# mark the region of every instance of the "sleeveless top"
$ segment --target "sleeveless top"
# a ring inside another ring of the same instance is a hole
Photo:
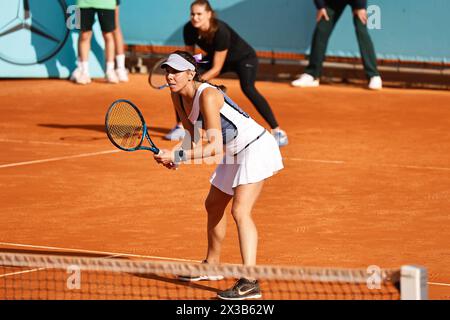
[[[188,116],[189,121],[193,124],[204,128],[203,117],[200,111],[200,96],[205,89],[210,87],[220,91],[224,98],[224,103],[220,110],[221,127],[223,142],[227,155],[235,155],[243,150],[265,133],[266,130],[256,122],[235,103],[222,91],[207,83],[202,83],[198,89],[194,97],[193,104],[191,112]]]

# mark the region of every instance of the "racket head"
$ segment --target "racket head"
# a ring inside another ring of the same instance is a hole
[[[114,146],[125,151],[135,151],[140,149],[144,138],[147,134],[147,130],[144,118],[138,108],[131,102],[127,100],[121,99],[112,103],[106,114],[105,121],[105,129],[108,137]]]
[[[162,68],[161,69],[161,65],[167,61],[167,58],[161,58],[154,64],[151,71],[149,75],[148,81],[151,87],[155,89],[160,90],[161,90],[166,88],[170,86],[167,84],[166,75],[166,70]]]

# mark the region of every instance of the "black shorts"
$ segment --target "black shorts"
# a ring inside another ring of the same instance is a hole
[[[119,6],[120,6],[120,0],[116,0],[116,5]]]
[[[115,10],[100,9],[90,8],[80,8],[81,24],[81,31],[91,31],[95,20],[95,14],[97,13],[101,28],[102,31],[106,33],[114,31],[116,29],[115,20]]]

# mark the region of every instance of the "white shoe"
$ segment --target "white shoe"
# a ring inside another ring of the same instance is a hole
[[[129,81],[128,74],[128,70],[124,68],[118,68],[120,69],[116,69],[116,73],[118,78],[120,82],[127,82]]]
[[[76,81],[76,80],[81,74],[81,69],[77,67],[72,73],[70,76],[70,80],[72,81]]]
[[[73,81],[78,84],[86,85],[87,84],[91,83],[91,79],[88,73],[84,72],[83,72],[78,68],[76,69],[75,69],[70,78]]]
[[[380,76],[375,76],[371,78],[369,83],[368,88],[372,90],[381,90],[383,86],[382,85],[382,80]]]
[[[182,275],[177,276],[177,279],[181,281],[187,282],[206,281],[219,281],[224,279],[224,276],[220,275],[215,275],[209,274],[211,275],[202,275],[196,276],[188,275],[184,276]],[[202,261],[202,264],[208,264],[207,260],[203,260],[205,261]]]
[[[119,79],[115,71],[116,70],[110,70],[108,71],[107,71],[105,76],[108,83],[115,84],[119,83]]]
[[[188,282],[207,281],[219,281],[224,279],[224,276],[218,275],[210,275],[190,276],[185,276],[179,275],[181,276],[177,276],[177,279],[181,281]]]
[[[291,82],[291,85],[295,87],[307,88],[308,87],[318,87],[319,85],[319,80],[315,79],[314,78],[314,77],[308,74],[304,73],[297,79]]]
[[[178,125],[177,124],[166,136],[165,134],[164,139],[174,141],[178,141],[183,139],[185,135],[185,131],[184,128]]]

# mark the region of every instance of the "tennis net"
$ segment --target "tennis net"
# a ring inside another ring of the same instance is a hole
[[[163,300],[200,300],[216,299],[217,293],[232,286],[236,280],[242,278],[259,279],[263,299],[278,300],[328,300],[346,300],[350,299],[363,300],[394,300],[404,298],[415,299],[412,284],[423,286],[424,270],[412,267],[397,269],[380,269],[372,267],[367,269],[348,269],[308,268],[281,266],[264,266],[246,267],[239,265],[215,265],[188,263],[132,260],[128,258],[112,258],[6,253],[0,253],[0,300],[14,299],[75,300],[93,299],[98,300],[130,299]],[[179,280],[179,276],[220,275],[225,279],[218,281],[184,282]],[[422,277],[418,283],[412,278],[412,274]],[[409,292],[409,296],[402,291],[405,287]],[[403,285],[404,277],[410,285]]]

